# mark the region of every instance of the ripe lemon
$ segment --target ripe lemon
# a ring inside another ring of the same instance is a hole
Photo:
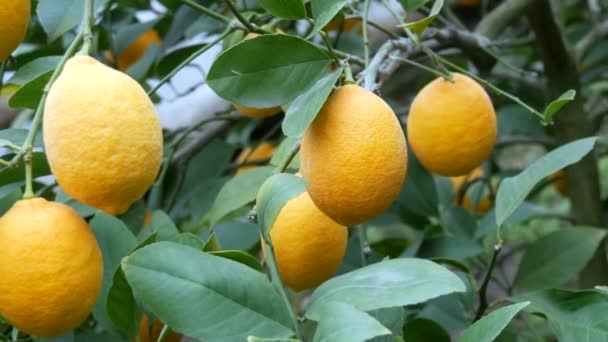
[[[420,162],[429,170],[440,175],[452,177],[466,175],[485,161],[493,150],[496,138],[496,116],[491,100],[482,87],[469,77],[458,73],[454,73],[454,83],[440,78],[436,79],[424,87],[416,96],[410,107],[407,129],[409,142],[414,153]]]
[[[255,118],[264,118],[279,114],[282,110],[280,106],[267,108],[257,108],[242,106],[237,104],[233,104],[236,109],[243,114],[250,117]],[[249,39],[254,38],[260,35],[260,34],[252,32],[246,35],[244,39],[245,40]],[[281,34],[284,32],[277,28],[276,32]]]
[[[138,60],[142,58],[146,50],[150,45],[155,44],[162,44],[162,39],[156,30],[152,29],[145,32],[126,48],[122,52],[118,57],[118,65],[119,70],[124,71],[128,69],[131,65],[135,64]]]
[[[60,335],[76,328],[87,318],[95,303],[101,287],[103,272],[102,256],[96,240],[87,223],[69,206],[39,198],[17,201],[13,206],[0,220],[0,301],[0,314],[19,330],[35,336],[48,337]]]
[[[568,194],[568,185],[566,181],[566,175],[564,170],[563,169],[556,172],[552,175],[550,177],[553,182],[552,184],[557,191],[563,195],[561,196],[567,196]]]
[[[0,62],[6,60],[10,55],[19,45],[25,37],[30,19],[30,14],[31,0],[5,0],[0,2]]]
[[[381,98],[357,85],[345,85],[337,90],[330,96],[313,122],[303,136],[301,147],[301,171],[308,184],[307,190],[318,208],[340,224],[351,226],[370,220],[387,209],[398,195],[405,179],[407,166],[407,155],[406,140],[400,124],[392,109]]]
[[[114,215],[126,212],[132,203],[141,197],[152,184],[158,172],[162,157],[162,130],[153,104],[141,86],[127,75],[103,65],[91,57],[78,56],[69,60],[60,76],[52,86],[46,101],[43,131],[47,155],[51,170],[64,191],[79,201]]]
[[[278,215],[270,231],[270,235],[281,278],[284,284],[296,291],[316,287],[331,277],[337,270],[345,254],[348,236],[347,228],[333,221],[317,208],[307,192],[303,193],[287,202]]]
[[[141,321],[139,330],[140,342],[157,342],[164,325],[160,320],[156,319],[153,322],[151,327],[149,327],[149,321],[147,315],[144,314]],[[183,336],[179,334],[172,331],[170,331],[165,337],[163,341],[166,342],[180,342]]]
[[[263,161],[272,157],[273,153],[274,155],[275,148],[271,143],[263,142],[251,152],[251,148],[246,148],[237,156],[236,162],[240,164],[246,162],[256,162]],[[236,173],[237,175],[255,167],[255,165],[247,165],[239,168]]]
[[[453,186],[454,194],[454,203],[458,204],[460,192],[463,186],[467,183],[473,182],[476,179],[484,176],[484,172],[482,168],[478,167],[468,174],[464,176],[452,177],[451,180]],[[478,213],[485,213],[491,209],[492,205],[492,201],[489,196],[486,195],[479,199],[476,206],[473,203],[467,194],[465,193],[461,203],[463,207],[467,209],[472,210]],[[475,197],[479,194],[474,193]]]

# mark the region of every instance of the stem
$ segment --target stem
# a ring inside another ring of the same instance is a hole
[[[157,342],[163,342],[168,334],[169,334],[170,330],[168,325],[166,324],[165,323],[161,331],[157,340]]]
[[[85,0],[85,4],[84,15],[82,24],[83,38],[83,44],[79,53],[81,55],[90,55],[93,43],[93,37],[92,28],[94,24],[94,19],[93,0]]]
[[[336,64],[340,64],[340,60],[336,55],[333,50],[332,45],[327,36],[326,31],[325,33],[322,29],[319,33],[323,40],[327,48],[330,55],[334,60]]]
[[[231,19],[227,17],[213,11],[191,0],[181,0],[182,3],[208,16],[219,21],[226,23],[230,23]]]
[[[502,248],[502,243],[499,239],[499,241],[494,247],[494,251],[487,272],[485,276],[481,287],[479,291],[479,297],[480,303],[473,322],[478,321],[483,315],[488,307],[487,296],[487,288],[492,275],[492,273],[496,263],[497,256]]]
[[[464,74],[474,79],[478,82],[486,86],[491,89],[498,94],[506,97],[523,107],[533,114],[544,120],[544,115],[533,108],[527,104],[517,97],[497,87],[491,83],[462,68],[455,64],[450,62],[447,60],[440,57],[442,62]]]
[[[156,92],[160,87],[168,81],[183,68],[191,63],[195,59],[199,56],[207,51],[225,38],[234,31],[229,28],[225,31],[217,38],[200,49],[195,52],[166,75],[151,89],[147,93],[149,97]]]
[[[299,141],[294,145],[288,156],[281,165],[277,166],[277,167],[274,172],[275,173],[280,173],[285,171],[291,162],[297,154],[299,152],[300,148],[301,145]]]
[[[287,294],[281,280],[279,272],[274,253],[274,251],[269,234],[268,232],[264,231],[262,233],[264,241],[266,245],[266,255],[267,263],[269,267],[272,279],[272,283],[279,293],[290,315],[290,317],[294,326],[295,334],[298,339],[301,339],[298,323],[298,318],[287,295]]]
[[[347,63],[346,62],[344,69],[344,75],[345,77],[344,84],[355,84],[355,82],[350,65]]]
[[[231,11],[240,23],[244,25],[247,30],[251,32],[255,32],[256,30],[252,24],[246,19],[243,17],[236,7],[232,1],[233,0],[225,0],[226,4],[227,4]]]
[[[6,60],[0,62],[0,95],[1,95],[3,84],[4,72],[5,74],[6,67],[8,63],[8,60]]]
[[[368,21],[369,4],[369,0],[365,0],[364,3],[364,13],[362,19],[362,29],[364,48],[364,64],[366,68],[369,65],[370,57],[370,46],[367,27]]]
[[[419,63],[409,59],[396,56],[389,56],[389,58],[398,60],[403,62],[414,66],[431,73],[439,77],[441,77],[447,80],[450,80],[450,76],[445,74],[440,71],[434,69]]]
[[[25,182],[25,190],[23,195],[23,199],[30,199],[35,197],[35,195],[33,189],[33,181],[32,158],[31,149],[25,156],[25,173],[26,177]]]
[[[375,22],[368,19],[367,21],[368,25],[369,25],[375,28],[384,33],[393,39],[399,39],[399,36],[391,31],[383,27],[379,24]],[[363,21],[363,17],[358,15],[354,15],[356,16],[349,16],[345,17],[343,23],[347,20],[352,19],[356,20]]]
[[[367,266],[367,258],[365,253],[366,241],[366,236],[363,225],[360,225],[356,227],[356,231],[358,236],[360,247],[360,251],[361,261],[362,267]]]

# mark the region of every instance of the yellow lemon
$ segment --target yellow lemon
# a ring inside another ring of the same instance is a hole
[[[313,122],[303,136],[301,147],[301,171],[308,184],[307,190],[318,208],[340,224],[351,226],[370,220],[385,211],[397,197],[405,180],[407,165],[407,152],[406,141],[400,124],[392,109],[378,96],[356,85],[345,85],[337,90],[330,96]]]
[[[10,55],[19,45],[25,37],[29,23],[30,15],[31,0],[4,0],[0,2],[0,62],[6,60]]]
[[[484,176],[484,172],[482,168],[478,167],[468,174],[469,175],[454,177],[450,178],[453,186],[454,192],[454,202],[458,204],[460,192],[462,188],[466,183],[470,183],[476,179]],[[491,209],[492,205],[492,201],[489,196],[486,195],[478,201],[477,205],[475,206],[467,194],[465,193],[461,203],[464,208],[480,213],[485,213]]]
[[[237,156],[236,162],[240,164],[246,162],[254,162],[263,161],[272,157],[273,153],[274,155],[275,148],[271,143],[264,142],[257,146],[251,153],[251,148],[246,148]],[[255,165],[248,165],[240,167],[237,171],[236,174],[242,173],[255,167]]]
[[[422,89],[416,96],[411,105],[407,125],[408,139],[414,153],[420,162],[429,170],[440,175],[451,177],[465,175],[480,165],[488,158],[494,147],[497,132],[495,112],[490,98],[481,86],[469,77],[458,73],[454,73],[454,83],[440,78],[436,79]]]
[[[264,118],[279,114],[282,110],[280,106],[267,108],[257,108],[242,106],[237,104],[233,104],[236,109],[243,114],[250,117],[255,118]],[[244,39],[245,40],[249,39],[254,38],[260,35],[260,34],[252,32],[246,35]],[[281,30],[277,28],[276,32],[281,34],[285,33]]]
[[[147,315],[144,314],[140,323],[139,335],[140,339],[138,340],[141,342],[157,342],[164,325],[159,319],[154,320],[151,327],[149,327],[149,321]],[[166,342],[180,342],[183,336],[179,334],[172,331],[170,331],[165,337],[163,341]],[[135,341],[135,337],[131,340]]]
[[[551,180],[553,180],[553,185],[556,190],[563,196],[567,196],[568,194],[568,185],[566,181],[566,175],[564,170],[562,169],[550,176]]]
[[[101,287],[103,272],[102,256],[96,240],[87,223],[69,206],[39,198],[17,201],[12,208],[0,219],[0,282],[0,314],[19,330],[35,336],[48,337],[60,335],[76,328],[87,318],[95,303]]]
[[[347,228],[333,221],[317,208],[306,191],[287,202],[278,215],[270,231],[270,235],[282,282],[295,291],[299,291],[317,286],[330,278],[337,270],[345,254],[348,236]]]
[[[64,191],[79,201],[114,215],[126,212],[132,203],[141,197],[153,183],[161,164],[163,144],[162,130],[153,104],[141,86],[127,75],[106,66],[88,56],[78,56],[69,60],[60,76],[52,86],[46,102],[43,129],[46,151],[51,170]]]
[[[142,58],[146,50],[150,45],[155,44],[162,44],[162,39],[156,30],[152,29],[145,32],[140,36],[123,51],[121,53],[118,58],[118,68],[123,71],[127,70],[131,65],[135,64],[138,60]]]

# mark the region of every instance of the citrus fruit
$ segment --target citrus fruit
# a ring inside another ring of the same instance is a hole
[[[453,73],[454,83],[439,77],[427,85],[417,95],[411,105],[407,125],[408,139],[414,154],[423,165],[429,170],[440,175],[452,177],[466,175],[485,161],[493,150],[497,133],[495,112],[490,98],[481,86],[469,77],[458,73]]]
[[[392,109],[378,96],[356,85],[350,84],[338,89],[330,96],[313,122],[303,135],[301,146],[301,171],[308,184],[307,189],[318,208],[341,225],[351,226],[370,220],[387,209],[397,197],[405,180],[407,165],[407,155],[406,140],[400,124]]]
[[[273,107],[267,108],[258,108],[242,106],[237,104],[233,104],[236,109],[243,114],[250,117],[255,118],[264,118],[279,114],[282,110],[280,106]],[[246,40],[254,38],[260,36],[258,33],[250,32],[243,38]],[[284,32],[277,28],[276,32],[281,34]]]
[[[101,287],[103,272],[102,256],[96,240],[87,223],[75,210],[64,204],[48,201],[42,198],[17,201],[0,220],[0,281],[0,315],[19,330],[35,336],[48,337],[60,335],[76,328],[87,318],[95,303]]]
[[[247,162],[260,162],[271,158],[274,153],[275,148],[271,143],[263,142],[252,151],[249,147],[245,148],[238,156],[236,160],[237,163],[240,164]],[[246,165],[238,168],[236,174],[242,173],[255,167],[255,165]]]
[[[126,48],[122,51],[118,57],[118,65],[119,70],[123,71],[127,70],[130,66],[134,64],[143,57],[145,52],[151,44],[162,44],[162,39],[156,30],[152,29],[145,32],[140,36]]]
[[[0,62],[6,60],[10,55],[19,45],[25,37],[30,19],[30,14],[31,0],[5,0],[0,2]]]
[[[151,326],[149,326],[149,321],[148,316],[144,314],[141,321],[140,326],[139,332],[140,342],[156,342],[164,326],[163,322],[157,319],[154,320]],[[170,331],[165,337],[163,341],[166,342],[180,342],[183,336],[179,334],[172,331]]]
[[[567,196],[568,194],[568,185],[566,181],[566,175],[564,170],[563,169],[556,172],[552,175],[550,177],[553,182],[552,183],[555,189],[563,196]]]
[[[153,104],[141,86],[127,75],[110,68],[87,56],[77,56],[69,60],[61,74],[51,88],[46,102],[43,129],[47,157],[53,174],[64,191],[79,201],[114,215],[126,212],[130,205],[142,196],[152,184],[158,172],[162,157],[162,130]]]
[[[463,186],[476,180],[484,176],[484,172],[482,167],[475,168],[470,174],[464,176],[452,177],[451,180],[454,192],[454,201],[457,205],[460,202],[464,208],[480,213],[485,213],[491,209],[492,205],[492,201],[488,195],[477,193],[482,191],[482,189],[477,189],[471,190],[469,187],[467,190],[468,194],[464,193],[461,202],[459,196]],[[477,202],[475,206],[469,195],[475,196]],[[483,186],[485,190],[485,185],[483,185]]]
[[[279,213],[270,231],[270,236],[281,279],[285,285],[296,291],[316,287],[331,277],[337,270],[345,254],[348,236],[347,228],[335,222],[317,208],[307,192],[303,193],[288,201]]]

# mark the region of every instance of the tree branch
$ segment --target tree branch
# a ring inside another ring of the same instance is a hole
[[[500,5],[482,19],[476,28],[476,32],[491,39],[495,38],[514,20],[524,15],[526,10],[531,4],[538,0],[506,0]]]

